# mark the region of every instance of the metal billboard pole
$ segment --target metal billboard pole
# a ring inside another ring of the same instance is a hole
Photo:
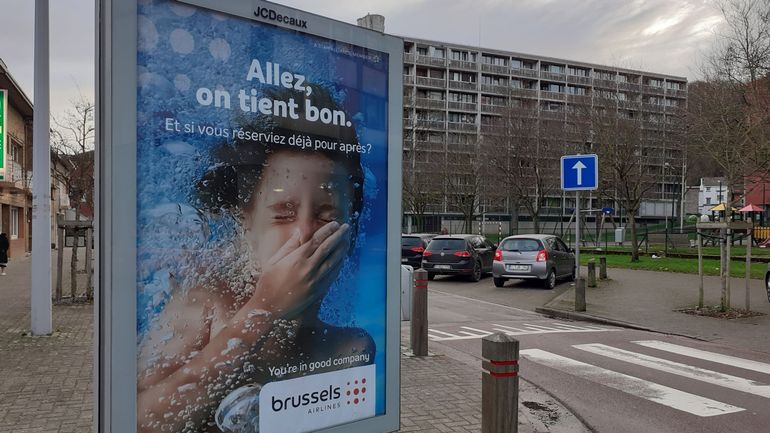
[[[31,299],[31,330],[33,335],[47,335],[52,332],[51,269],[50,186],[50,180],[49,81],[49,0],[36,0],[35,7],[34,68],[34,107],[33,130],[33,165],[32,252]]]

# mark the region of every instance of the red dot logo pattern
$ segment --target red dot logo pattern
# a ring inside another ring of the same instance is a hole
[[[347,401],[347,405],[353,404],[357,405],[366,401],[365,395],[367,391],[366,387],[364,386],[366,383],[366,379],[362,377],[361,381],[355,379],[351,385],[351,381],[346,383],[349,388],[346,392],[346,397],[353,397],[353,399]],[[352,390],[350,388],[351,386]]]

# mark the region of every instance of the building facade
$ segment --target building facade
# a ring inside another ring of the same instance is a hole
[[[425,187],[460,171],[451,165],[455,159],[481,153],[481,147],[504,124],[510,124],[513,117],[520,116],[540,131],[561,131],[551,135],[551,157],[547,175],[555,185],[541,204],[542,219],[553,223],[570,218],[575,200],[564,196],[558,186],[559,156],[576,151],[589,151],[585,131],[577,131],[590,109],[602,108],[623,118],[636,120],[645,137],[641,152],[650,156],[643,171],[660,173],[639,209],[639,217],[658,220],[678,214],[683,196],[683,156],[681,140],[674,139],[676,129],[681,127],[681,113],[687,105],[687,78],[560,59],[404,37],[404,102],[403,121],[404,133],[403,154],[405,182],[428,178],[421,184],[412,185],[418,190]],[[528,220],[527,212],[500,186],[487,179],[478,189],[475,219]],[[419,211],[443,219],[459,212],[450,200],[459,188],[446,187]],[[590,209],[613,208],[618,214],[622,207],[605,194],[602,198],[597,192],[581,205]],[[414,213],[414,205],[404,204],[405,214]],[[428,230],[435,229],[435,223],[424,226]],[[477,171],[483,173],[489,170],[482,167]],[[474,180],[466,180],[463,187]]]
[[[731,202],[733,200],[728,197],[727,181],[723,178],[707,177],[709,178],[701,178],[700,182],[698,198],[698,213],[702,215],[705,214],[709,214],[711,209],[721,203]]]
[[[10,258],[21,256],[31,250],[31,209],[32,205],[31,186],[32,162],[32,124],[33,110],[31,102],[8,71],[6,66],[0,59],[0,88],[6,91],[7,98],[4,116],[6,130],[2,131],[5,137],[5,172],[0,184],[0,230],[8,235],[10,242]]]

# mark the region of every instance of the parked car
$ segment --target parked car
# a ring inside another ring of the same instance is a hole
[[[402,234],[401,251],[401,263],[405,265],[409,265],[416,269],[420,268],[424,252],[432,238],[436,236],[435,234]]]
[[[480,235],[460,234],[456,235],[440,235],[433,238],[423,254],[422,266],[428,273],[428,279],[432,279],[437,275],[466,275],[470,281],[479,281],[485,273],[492,272],[492,262],[495,254],[496,246]]]
[[[494,283],[496,287],[502,287],[507,279],[534,279],[541,280],[547,289],[553,289],[558,279],[566,278],[575,279],[576,270],[574,254],[559,237],[551,235],[517,235],[503,239],[494,255],[493,274]]]

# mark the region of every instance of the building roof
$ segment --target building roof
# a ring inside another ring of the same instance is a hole
[[[717,186],[722,185],[726,186],[726,181],[724,178],[718,177],[703,177],[705,178],[701,178],[701,184],[704,186]]]
[[[24,92],[18,83],[10,73],[6,65],[0,57],[0,89],[9,89],[9,101],[12,106],[21,113],[22,116],[29,118],[33,117],[33,106],[31,101]]]
[[[653,76],[657,78],[662,78],[674,81],[688,82],[686,77],[677,76],[661,73],[624,68],[581,61],[552,57],[541,55],[522,53],[506,50],[467,45],[444,41],[440,41],[397,35],[406,42],[428,45],[454,47],[470,51],[482,51],[492,54],[499,54],[505,56],[520,57],[525,59],[545,61],[551,63],[568,63],[575,66],[579,66],[596,69],[619,72],[636,75]]]

